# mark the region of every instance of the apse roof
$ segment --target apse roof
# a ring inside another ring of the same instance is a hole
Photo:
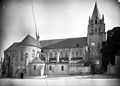
[[[40,41],[38,41],[34,38],[28,34],[22,41],[21,43],[20,41],[20,45],[26,45],[30,46],[41,47],[40,43],[38,42]]]
[[[6,49],[5,51],[15,49],[18,45],[20,42],[14,42],[11,46]]]

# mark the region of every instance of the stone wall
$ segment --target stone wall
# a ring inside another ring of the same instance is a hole
[[[85,47],[81,48],[72,48],[68,49],[70,48],[60,49],[44,49],[44,53],[47,55],[46,58],[47,62],[49,62],[49,59],[52,58],[56,58],[57,62],[59,62],[59,58],[67,58],[67,56],[69,60],[72,58],[81,57],[82,59],[80,60],[86,60],[87,59],[86,56],[86,52]]]
[[[49,63],[48,65],[47,63],[47,70],[46,68],[47,74],[48,75],[64,75],[68,74],[68,63],[58,64],[53,63]],[[62,67],[63,67],[63,68],[62,69]]]
[[[71,66],[69,69],[69,74],[90,74],[91,68],[88,66],[77,66],[79,67],[75,66]]]
[[[4,52],[6,53],[4,53],[5,59],[5,65],[4,63],[6,70],[5,68],[6,74],[5,74],[7,78],[7,75],[9,75],[9,72],[11,77],[17,77],[15,76],[20,74],[16,74],[16,71],[20,69],[18,68],[24,68],[24,71],[28,65],[28,63],[32,61],[38,54],[39,56],[39,54],[41,51],[41,49],[37,47],[32,46],[20,45],[20,46],[10,49]],[[9,67],[7,67],[8,65],[9,63]],[[27,74],[24,76],[28,75],[30,74]],[[22,60],[21,58],[22,56]],[[10,63],[9,61],[10,59]]]
[[[27,74],[30,74],[27,76],[43,76],[44,74],[44,70],[45,64],[37,63],[30,63],[28,67],[27,68]]]

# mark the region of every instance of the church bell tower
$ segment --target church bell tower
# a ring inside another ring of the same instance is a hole
[[[102,46],[102,42],[106,40],[105,25],[104,20],[104,16],[103,14],[101,19],[101,17],[97,6],[97,3],[95,3],[95,4],[92,16],[88,18],[90,19],[89,20],[88,23],[89,21],[88,28],[87,39],[89,51],[89,59],[94,60],[100,60],[101,57],[100,50]]]

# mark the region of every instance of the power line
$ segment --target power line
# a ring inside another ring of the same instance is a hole
[[[35,27],[36,35],[37,38],[37,28],[36,30],[37,26],[35,18],[34,8],[33,7],[32,0],[31,1],[32,13],[33,15]],[[46,75],[45,78],[47,86],[48,86],[47,77]],[[38,36],[39,36],[39,35],[38,34]]]
[[[37,26],[35,18],[34,8],[32,2],[32,0],[31,0],[31,4],[33,17],[34,21],[36,34],[37,34],[37,28],[36,30]]]

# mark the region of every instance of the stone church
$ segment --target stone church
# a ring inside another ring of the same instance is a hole
[[[12,44],[9,48],[4,51],[3,74],[4,77],[24,77],[31,76],[56,75],[62,75],[81,74],[90,74],[92,70],[90,63],[94,64],[97,68],[94,68],[99,70],[100,67],[102,63],[101,62],[101,56],[100,51],[101,47],[101,43],[106,40],[105,25],[104,20],[104,16],[103,14],[101,18],[97,5],[97,3],[95,3],[95,4],[92,16],[90,18],[89,16],[89,21],[88,28],[87,37],[69,38],[64,39],[44,40],[40,40],[39,42],[39,36],[37,33],[36,38],[36,39],[28,35],[20,42],[16,42]]]

